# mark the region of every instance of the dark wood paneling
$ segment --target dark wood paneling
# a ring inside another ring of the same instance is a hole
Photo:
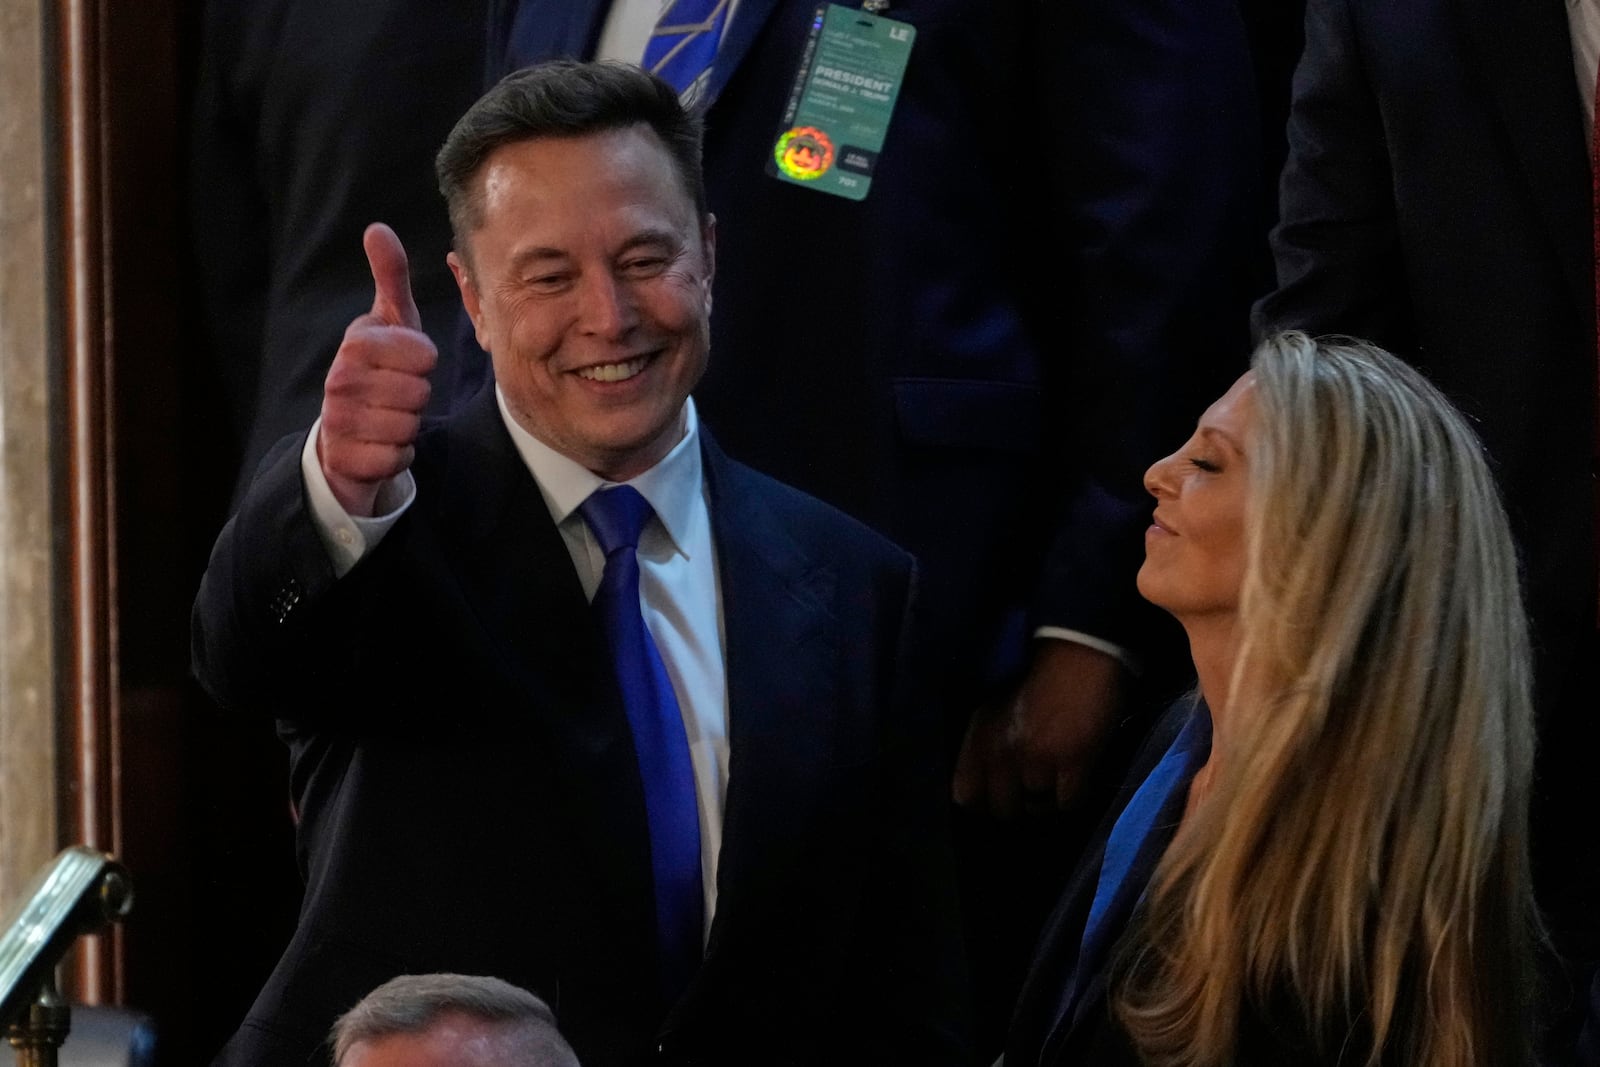
[[[213,413],[220,404],[190,323],[192,275],[184,254],[183,149],[199,0],[60,0],[54,12],[58,42],[62,317],[66,358],[60,399],[69,451],[64,469],[70,617],[62,635],[63,835],[115,851],[134,874],[136,911],[115,935],[86,941],[77,953],[68,988],[82,1001],[123,1003],[155,1016],[164,1064],[204,1063],[236,1026],[292,929],[297,903],[283,753],[268,724],[224,720],[188,678],[188,612],[209,543],[223,520],[235,459]]]
[[[61,826],[65,844],[82,843],[121,854],[116,822],[117,717],[112,658],[117,629],[112,584],[114,554],[113,495],[108,446],[114,435],[109,399],[109,325],[105,298],[109,273],[104,211],[106,186],[101,25],[98,0],[64,0],[57,8],[60,238],[62,254],[59,263],[64,365],[62,410],[66,426],[65,499],[68,608],[61,674],[64,799]],[[93,1003],[115,1000],[120,992],[119,935],[85,940],[76,952],[69,990],[80,999]]]

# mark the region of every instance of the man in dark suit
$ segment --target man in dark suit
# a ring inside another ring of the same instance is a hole
[[[1526,594],[1534,630],[1540,753],[1533,819],[1536,888],[1559,947],[1573,960],[1596,958],[1600,881],[1592,841],[1597,813],[1592,768],[1597,739],[1593,712],[1600,685],[1600,641],[1596,629],[1596,367],[1594,244],[1587,137],[1593,112],[1581,89],[1595,85],[1595,27],[1573,24],[1559,0],[1412,0],[1309,0],[1305,55],[1297,73],[1275,249],[1280,288],[1257,307],[1258,330],[1292,327],[1366,337],[1412,360],[1474,419],[1494,463],[1524,558]]]
[[[435,350],[418,328],[399,240],[376,224],[365,237],[377,291],[372,312],[353,321],[331,369],[318,426],[279,445],[218,541],[195,607],[195,672],[224,706],[276,716],[291,751],[306,895],[297,933],[221,1063],[308,1063],[336,1015],[395,973],[435,971],[494,974],[541,995],[587,1067],[629,1063],[959,1063],[966,1057],[933,717],[911,691],[913,564],[908,556],[837,511],[725,458],[687,399],[706,365],[715,237],[698,174],[699,131],[670,88],[630,67],[563,64],[530,70],[494,88],[458,123],[438,162],[458,241],[449,263],[497,381],[448,420],[419,427]],[[610,505],[632,500],[643,531],[618,541]]]
[[[775,178],[767,172],[820,7],[814,0],[741,0],[725,26],[697,105],[705,110],[707,197],[726,228],[719,249],[712,366],[696,397],[734,453],[868,522],[918,557],[953,755],[970,723],[956,794],[974,809],[1011,813],[1073,801],[1096,766],[1132,662],[1159,675],[1162,632],[1177,663],[1188,664],[1169,622],[1139,603],[1133,587],[1147,514],[1140,480],[1145,467],[1185,437],[1197,413],[1245,368],[1248,272],[1257,242],[1258,134],[1250,57],[1235,0],[1086,0],[904,0],[848,5],[878,12],[914,39],[865,199],[855,201]],[[976,824],[965,866],[974,908],[998,914],[973,934],[976,956],[1001,955],[983,992],[991,1030],[1004,1025],[1016,976],[1059,883],[1040,879],[1041,856],[1067,853],[1056,826],[1008,856],[992,828]],[[491,72],[554,56],[642,58],[654,4],[639,31],[626,0],[492,0]]]

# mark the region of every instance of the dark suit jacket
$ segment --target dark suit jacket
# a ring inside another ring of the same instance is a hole
[[[1568,646],[1594,623],[1595,568],[1590,479],[1595,437],[1595,298],[1590,179],[1583,115],[1561,0],[1426,0],[1397,4],[1374,0],[1312,0],[1290,131],[1291,157],[1282,181],[1283,223],[1274,236],[1281,287],[1257,309],[1259,328],[1294,326],[1363,336],[1410,358],[1474,418],[1500,473],[1528,562],[1531,596],[1545,646]]]
[[[922,571],[925,613],[953,654],[942,663],[949,686],[1016,664],[1025,622],[1068,626],[1139,648],[1151,624],[1133,589],[1150,502],[1140,486],[1143,469],[1184,439],[1198,412],[1243,368],[1247,298],[1240,290],[1256,208],[1258,136],[1251,64],[1235,0],[1074,0],[895,0],[886,15],[916,27],[915,45],[867,200],[857,203],[781,182],[764,173],[818,3],[813,0],[742,0],[712,71],[704,161],[710,207],[719,219],[712,362],[697,398],[733,454],[860,517],[913,552]],[[605,0],[491,0],[491,72],[554,56],[591,56],[609,5]]]
[[[1257,308],[1258,329],[1294,327],[1366,337],[1411,360],[1472,417],[1494,463],[1525,564],[1525,584],[1536,643],[1541,754],[1533,823],[1537,884],[1567,950],[1596,957],[1600,880],[1593,849],[1573,849],[1570,842],[1592,836],[1596,809],[1589,764],[1598,742],[1593,711],[1600,673],[1597,660],[1594,501],[1596,402],[1595,288],[1586,128],[1561,0],[1311,0],[1307,15],[1307,48],[1296,78],[1288,163],[1281,182],[1283,221],[1274,238],[1281,287]]]
[[[311,423],[320,408],[323,379],[349,321],[370,308],[374,289],[360,240],[368,222],[388,221],[408,248],[414,291],[425,329],[439,346],[441,365],[434,377],[436,411],[475,390],[484,375],[482,353],[471,352],[459,366],[453,339],[461,303],[444,258],[451,244],[447,215],[433,178],[432,156],[481,88],[483,0],[365,0],[358,4],[329,4],[311,0],[206,0],[190,126],[187,202],[206,370],[215,376],[223,410],[212,412],[232,437],[240,493],[263,455],[280,438]]]
[[[955,985],[942,782],[934,775],[932,715],[908,693],[913,565],[907,556],[843,515],[725,458],[707,438],[705,455],[725,614],[731,757],[717,906],[704,965],[680,1003],[656,1005],[647,829],[631,741],[603,643],[559,534],[486,389],[462,414],[426,430],[417,447],[418,501],[371,554],[336,582],[303,503],[297,437],[280,447],[219,539],[195,608],[194,653],[197,676],[225,707],[277,717],[291,751],[306,897],[297,934],[220,1063],[273,1065],[309,1062],[336,1015],[389,975],[440,970],[496,974],[544,996],[586,1067],[637,1062],[688,1063],[960,1062],[964,1013]]]

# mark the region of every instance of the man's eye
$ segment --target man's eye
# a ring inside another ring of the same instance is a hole
[[[622,267],[624,274],[637,277],[651,275],[660,271],[666,263],[665,257],[656,256],[632,258],[623,262]]]
[[[535,276],[527,279],[526,284],[531,288],[542,291],[555,291],[563,288],[570,284],[571,276],[565,273],[555,273]]]

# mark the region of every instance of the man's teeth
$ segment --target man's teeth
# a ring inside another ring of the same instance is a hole
[[[628,361],[583,368],[576,373],[587,379],[602,382],[615,382],[629,379],[642,371],[648,361],[647,356]]]

